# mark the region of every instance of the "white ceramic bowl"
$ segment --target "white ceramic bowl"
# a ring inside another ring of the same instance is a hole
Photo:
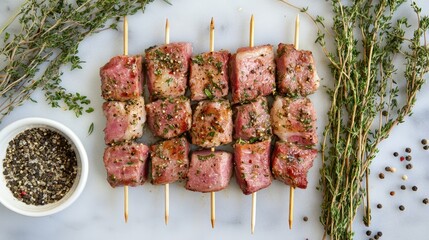
[[[83,190],[86,184],[88,173],[88,160],[86,152],[79,138],[67,127],[55,121],[42,118],[26,118],[14,122],[4,128],[0,132],[0,202],[9,209],[23,215],[37,217],[50,215],[65,209],[73,203],[79,196]],[[5,178],[3,174],[3,160],[5,159],[6,151],[9,142],[18,134],[28,129],[37,127],[41,127],[53,130],[59,133],[69,140],[76,153],[78,167],[77,170],[77,175],[73,185],[67,194],[59,201],[41,206],[29,205],[15,198],[10,190],[6,185]]]

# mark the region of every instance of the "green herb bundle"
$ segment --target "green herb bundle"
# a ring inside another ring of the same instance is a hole
[[[15,108],[30,98],[31,94],[35,89],[40,88],[44,90],[46,99],[52,107],[63,107],[74,112],[79,117],[84,111],[89,112],[93,111],[88,98],[78,93],[71,93],[61,86],[61,74],[60,67],[64,65],[70,65],[72,69],[81,68],[82,61],[78,55],[78,47],[81,41],[90,35],[104,29],[116,29],[118,22],[122,16],[135,14],[138,10],[143,10],[147,4],[154,0],[75,0],[71,1],[57,0],[27,0],[21,7],[19,12],[0,30],[0,35],[3,40],[0,51],[0,59],[5,60],[5,66],[1,65],[0,72],[0,121]],[[20,30],[16,33],[11,33],[11,24],[17,21],[19,22]],[[106,26],[107,20],[113,20],[111,25]]]
[[[323,195],[322,210],[320,219],[325,229],[325,238],[327,234],[332,239],[346,240],[353,239],[352,223],[366,193],[362,181],[367,173],[371,162],[378,152],[378,144],[389,136],[392,129],[412,113],[412,108],[416,101],[417,94],[425,82],[424,76],[429,70],[429,49],[426,36],[429,26],[429,18],[420,16],[421,9],[412,1],[411,7],[417,17],[417,23],[410,24],[405,17],[394,20],[399,8],[407,0],[384,0],[374,1],[360,0],[352,1],[330,0],[333,13],[333,25],[330,29],[325,26],[323,17],[311,17],[318,29],[317,41],[329,60],[333,79],[333,87],[327,89],[332,104],[328,112],[328,121],[324,131],[322,146],[322,162],[320,188]],[[336,49],[330,53],[328,49],[327,43],[333,43]],[[367,211],[364,221],[369,221],[371,212]],[[410,38],[405,37],[408,30],[414,32]],[[301,12],[306,12],[308,8],[302,8]]]

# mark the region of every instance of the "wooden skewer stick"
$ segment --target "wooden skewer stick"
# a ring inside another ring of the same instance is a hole
[[[294,188],[292,185],[290,188],[289,211],[289,229],[292,229],[293,222],[294,204]],[[298,50],[299,48],[299,34],[300,22],[299,15],[297,15],[295,25],[294,48]]]
[[[127,16],[124,16],[124,23],[123,28],[124,26],[123,33],[123,53],[124,55],[128,55],[128,25]],[[125,223],[129,222],[128,221],[128,186],[124,186],[124,213]]]
[[[213,229],[215,227],[216,217],[215,198],[215,192],[211,192],[211,225]],[[209,49],[210,47],[210,52],[213,52],[214,50],[214,28],[215,30],[214,24],[214,20],[212,16],[210,24],[210,44]],[[214,152],[215,150],[215,148],[211,148],[211,151]]]
[[[169,217],[169,183],[165,184],[165,224],[168,225]],[[169,44],[170,40],[170,31],[168,18],[166,19],[165,30],[165,44]]]
[[[255,192],[253,193],[252,194],[252,198],[251,217],[251,234],[255,233],[254,232],[256,219],[256,207],[257,193]],[[250,28],[249,43],[249,47],[254,47],[254,17],[252,13],[250,21]]]

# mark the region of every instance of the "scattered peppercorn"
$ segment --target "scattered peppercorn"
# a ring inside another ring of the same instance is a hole
[[[425,204],[428,204],[429,203],[429,199],[428,198],[424,198],[422,202]]]
[[[400,211],[404,211],[405,209],[406,208],[402,205],[400,205],[399,208]]]
[[[388,165],[386,168],[385,166],[385,171],[390,172],[391,172],[391,169]]]
[[[384,179],[384,177],[385,177],[383,173],[380,173],[379,176],[380,179]]]
[[[366,233],[367,236],[369,236],[373,233],[369,230],[367,230]]]
[[[377,234],[380,238],[383,234],[381,231],[378,231]]]
[[[429,148],[428,144],[427,146],[426,144],[423,148],[424,150],[428,150]]]
[[[379,239],[379,236],[378,235],[374,235],[374,239],[377,239],[375,240]]]
[[[407,147],[405,150],[405,152],[410,153],[411,153],[411,148]]]
[[[392,167],[391,166],[391,171],[392,173],[396,172],[396,168]]]
[[[413,165],[412,167],[412,164],[407,164],[406,167],[406,169],[412,169]]]
[[[411,155],[408,155],[404,158],[408,161],[411,161],[412,159]]]
[[[405,185],[401,185],[401,187],[399,187],[403,190],[406,190],[406,186]]]
[[[421,142],[424,146],[425,145],[428,143],[427,139],[422,139]]]
[[[308,217],[306,216],[304,216],[303,219],[303,221],[307,222],[308,221]]]
[[[390,191],[390,195],[393,196],[395,195],[395,192],[394,191]]]
[[[418,189],[418,187],[417,186],[413,186],[412,189],[413,191],[417,191]]]
[[[393,156],[397,157],[399,155],[398,152],[394,152],[393,155]]]
[[[406,181],[408,179],[407,175],[402,175],[402,180]]]
[[[382,208],[382,204],[377,204],[377,208],[380,209]]]

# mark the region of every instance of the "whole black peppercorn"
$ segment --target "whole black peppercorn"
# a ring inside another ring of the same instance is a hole
[[[386,168],[385,166],[385,171],[390,172],[391,170],[391,169],[388,165]]]
[[[428,204],[429,203],[429,199],[428,198],[424,198],[422,202],[425,204]]]
[[[405,185],[401,185],[400,189],[401,188],[403,190],[407,189],[406,188],[406,186]]]
[[[377,204],[377,208],[380,209],[382,208],[382,204]]]
[[[406,167],[406,169],[412,169],[413,165],[412,167],[412,164],[407,164]]]
[[[418,190],[417,186],[413,186],[412,189],[413,191],[417,191]]]
[[[408,155],[404,158],[408,161],[411,161],[412,159],[411,155]]]
[[[378,231],[377,234],[380,238],[382,235],[383,235],[381,231]]]
[[[393,156],[397,157],[399,155],[398,152],[394,152],[393,155]]]
[[[377,239],[375,240],[379,239],[379,236],[378,235],[374,235],[374,239]]]
[[[303,219],[303,221],[307,222],[308,221],[308,217],[306,216],[304,216]]]
[[[404,211],[405,209],[406,208],[402,205],[400,205],[399,208],[400,211]]]
[[[380,179],[384,179],[384,177],[385,177],[383,173],[380,173],[379,176]]]
[[[373,233],[369,230],[367,230],[366,233],[367,236],[369,236]]]
[[[408,153],[411,153],[411,148],[408,147],[404,150]]]
[[[422,139],[421,142],[421,144],[426,145],[427,143],[427,139]]]
[[[424,150],[428,150],[429,149],[429,145],[425,145],[423,148]]]

